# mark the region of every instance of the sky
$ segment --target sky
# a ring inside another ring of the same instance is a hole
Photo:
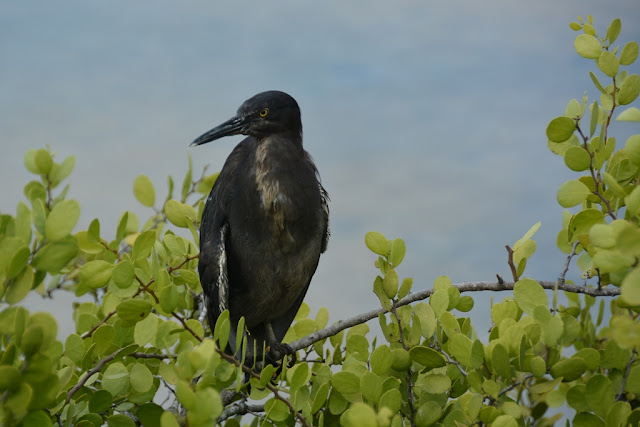
[[[76,230],[86,229],[93,218],[100,218],[104,235],[114,235],[119,216],[129,208],[145,219],[152,213],[135,201],[132,190],[134,177],[145,173],[155,182],[158,201],[165,198],[167,174],[182,182],[190,152],[196,173],[206,164],[215,172],[242,137],[231,137],[201,147],[187,148],[195,137],[232,116],[243,101],[258,92],[277,88],[295,96],[302,110],[305,148],[312,154],[331,199],[331,239],[306,298],[313,312],[324,305],[336,321],[379,306],[372,289],[375,257],[364,247],[364,233],[373,230],[407,242],[407,255],[399,271],[401,277],[414,277],[414,290],[429,289],[437,276],[449,275],[453,282],[494,280],[496,272],[509,279],[505,244],[513,245],[535,222],[543,222],[535,238],[539,248],[527,267],[526,276],[542,280],[557,279],[566,258],[555,245],[563,213],[554,196],[564,180],[578,177],[547,149],[545,129],[550,119],[562,114],[569,99],[596,94],[588,75],[596,66],[573,51],[574,32],[567,25],[579,15],[593,14],[597,31],[603,35],[612,18],[622,18],[620,44],[640,38],[640,3],[636,0],[446,1],[409,0],[400,2],[373,0],[366,2],[323,1],[219,2],[193,0],[178,2],[76,1],[54,2],[39,0],[24,2],[4,0],[0,2],[0,211],[14,213],[24,185],[32,178],[22,165],[25,150],[51,145],[59,161],[71,153],[77,157],[68,196],[79,200],[83,210]],[[33,310],[50,310],[58,317],[62,331],[72,328],[68,297],[60,294],[52,303],[32,296],[24,303]],[[481,295],[470,315],[486,338],[489,294]],[[630,123],[613,124],[620,145],[635,130]],[[568,277],[579,278],[575,265]],[[493,294],[498,301],[509,294]]]

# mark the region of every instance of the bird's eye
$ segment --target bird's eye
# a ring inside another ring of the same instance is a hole
[[[269,110],[268,109],[264,109],[260,111],[259,114],[260,117],[266,117],[268,114]]]

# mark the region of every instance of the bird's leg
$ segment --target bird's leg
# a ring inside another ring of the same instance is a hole
[[[266,322],[265,326],[267,341],[267,351],[269,355],[274,361],[278,361],[283,359],[287,355],[291,355],[292,357],[289,363],[289,367],[291,367],[295,364],[296,360],[296,355],[292,348],[287,344],[278,342],[273,331],[272,326],[270,322]]]

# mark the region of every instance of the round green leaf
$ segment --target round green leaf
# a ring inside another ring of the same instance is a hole
[[[639,44],[635,41],[630,41],[624,46],[621,52],[620,57],[620,65],[629,65],[633,63],[637,59],[639,50]]]
[[[164,211],[169,221],[176,226],[184,228],[188,227],[188,223],[194,221],[197,217],[196,210],[192,206],[185,204],[173,199],[169,199],[164,206]]]
[[[112,403],[113,397],[108,391],[104,390],[97,390],[91,397],[89,401],[89,411],[96,413],[100,413],[108,410]]]
[[[533,314],[535,307],[541,305],[546,307],[548,304],[547,296],[544,290],[537,281],[528,278],[524,278],[515,283],[514,288],[514,299],[522,311],[528,314]]]
[[[640,93],[640,76],[637,74],[631,74],[625,79],[620,87],[617,97],[618,104],[622,105],[626,105],[631,103],[637,98]]]
[[[429,426],[435,424],[440,418],[442,414],[442,409],[436,402],[432,401],[428,401],[419,407],[416,416],[416,424],[423,426]]]
[[[552,366],[550,371],[553,378],[558,378],[562,377],[564,382],[570,382],[575,380],[579,378],[583,375],[587,368],[585,363],[582,359],[578,358],[568,358],[570,359],[565,359],[558,362]]]
[[[53,242],[60,240],[69,235],[75,226],[80,216],[80,205],[76,200],[68,199],[56,204],[47,217],[45,225],[45,233],[47,238]]]
[[[42,410],[34,411],[28,413],[22,420],[20,424],[21,427],[48,427],[52,426],[51,420],[49,416]]]
[[[113,396],[125,393],[129,387],[129,372],[123,364],[119,362],[115,362],[108,366],[105,371],[102,378],[102,388],[107,391]]]
[[[134,188],[133,186],[134,195],[139,202],[143,205],[148,207],[152,207],[155,202],[155,192],[153,184],[147,175],[142,174],[137,177],[134,181]]]
[[[430,297],[429,302],[433,310],[436,317],[440,317],[447,309],[449,304],[449,294],[447,290],[443,289],[439,289],[434,292]]]
[[[147,258],[150,254],[152,250],[156,240],[156,230],[148,230],[138,235],[135,240],[131,253],[134,260],[142,258]]]
[[[34,280],[34,273],[32,267],[26,267],[20,275],[9,282],[5,290],[4,299],[8,304],[15,304],[23,300],[32,288]]]
[[[107,284],[107,282],[111,279],[111,275],[113,266],[112,264],[102,260],[93,260],[95,261],[90,261],[83,265],[80,271],[79,276],[80,282],[88,286],[93,289],[99,288]]]
[[[136,423],[129,416],[122,414],[116,414],[108,417],[106,421],[108,427],[135,427]]]
[[[393,267],[397,267],[401,263],[404,258],[406,251],[406,245],[403,239],[397,238],[393,240],[391,247],[390,260]]]
[[[349,394],[356,393],[360,391],[360,380],[358,376],[351,372],[345,371],[341,371],[334,374],[331,378],[331,382],[334,388],[339,392],[343,394]]]
[[[398,290],[399,282],[398,276],[395,270],[391,269],[386,274],[383,279],[383,289],[385,293],[388,298],[394,298],[396,295]]]
[[[412,361],[408,351],[401,348],[399,348],[391,351],[392,364],[391,365],[392,369],[402,372],[407,370],[411,367]],[[457,336],[462,334],[458,334]]]
[[[577,180],[569,180],[560,186],[557,193],[557,200],[560,205],[567,208],[575,206],[585,201],[587,197],[591,194],[590,190],[581,182]]]
[[[613,385],[610,379],[602,375],[598,374],[590,378],[587,383],[585,397],[590,407],[594,412],[604,418],[615,401],[615,393]]]
[[[340,418],[340,425],[347,427],[377,427],[378,423],[375,410],[370,406],[361,402],[356,402],[345,412],[344,412]]]
[[[639,109],[635,107],[630,107],[623,111],[617,116],[616,121],[625,121],[640,122],[640,109]]]
[[[148,301],[139,299],[134,299],[121,302],[116,308],[116,312],[119,317],[124,320],[137,322],[142,320],[146,318],[150,311],[152,306]]]
[[[595,209],[584,209],[572,217],[571,218],[568,229],[570,239],[576,236],[588,235],[592,227],[597,224],[605,224],[604,215],[602,211]]]
[[[21,347],[23,352],[27,357],[31,356],[40,350],[41,345],[43,340],[44,333],[42,328],[38,325],[30,325],[25,331],[22,336]]]
[[[530,361],[531,372],[532,372],[535,377],[541,377],[545,374],[546,370],[546,365],[544,359],[543,359],[539,356],[534,356]]]
[[[390,409],[393,414],[399,411],[402,404],[402,397],[400,392],[396,387],[387,391],[381,396],[378,406],[380,408],[386,407]]]
[[[365,234],[365,243],[367,247],[373,252],[379,255],[383,256],[387,256],[389,249],[389,245],[387,240],[381,233],[372,231]]]
[[[574,120],[568,117],[561,116],[553,119],[549,124],[546,130],[546,134],[549,140],[553,142],[560,143],[568,140],[573,134],[576,128],[576,124]]]
[[[621,298],[624,302],[630,306],[640,306],[640,267],[636,267],[630,272],[626,276],[621,285]]]
[[[582,34],[577,36],[574,42],[574,47],[577,53],[582,56],[589,59],[595,59],[599,57],[603,49],[601,44],[597,38],[592,35],[586,34]]]
[[[500,415],[495,419],[491,425],[493,427],[517,427],[518,425],[517,421],[511,416],[509,415]]]
[[[371,369],[374,373],[379,375],[383,375],[387,374],[392,365],[393,360],[390,348],[386,344],[378,347],[372,352],[370,360]]]
[[[496,344],[493,349],[491,355],[491,364],[494,372],[506,379],[510,379],[512,377],[511,372],[511,367],[508,353],[504,346],[500,344]]]
[[[603,51],[600,55],[597,61],[597,65],[604,74],[610,77],[615,77],[618,71],[619,67],[619,61],[615,54],[609,51]]]
[[[382,381],[380,377],[374,373],[369,371],[364,371],[360,379],[360,389],[364,397],[368,400],[373,403],[377,403],[382,393]]]
[[[568,148],[564,155],[564,159],[565,163],[570,170],[577,171],[583,171],[589,169],[591,162],[591,158],[588,153],[583,147],[577,146],[573,146]]]
[[[149,313],[147,317],[137,323],[134,328],[134,342],[142,347],[151,341],[156,334],[158,330],[158,320],[157,316],[153,313]]]
[[[45,175],[49,173],[51,169],[53,162],[52,158],[49,152],[45,149],[40,149],[36,151],[34,159],[39,174]]]
[[[451,387],[451,379],[447,375],[441,374],[430,374],[419,377],[416,385],[424,390],[428,393],[433,394],[441,394],[447,392]]]
[[[268,419],[275,421],[283,421],[287,419],[289,415],[289,410],[287,406],[283,401],[273,398],[268,400],[265,404],[265,413]]]
[[[309,376],[309,365],[302,363],[304,364],[298,364],[293,367],[287,371],[287,378],[289,381],[291,389],[294,390],[298,389],[307,383]]]
[[[415,346],[410,349],[409,352],[411,359],[429,369],[441,367],[446,365],[446,361],[442,355],[435,350],[431,348],[424,346]]]
[[[125,259],[117,264],[113,267],[112,276],[113,281],[118,288],[124,289],[129,287],[133,283],[135,275],[133,264],[129,260]]]
[[[141,392],[145,392],[151,389],[153,385],[153,378],[152,374],[148,368],[144,364],[140,363],[135,363],[131,370],[130,379],[131,385],[136,391]]]
[[[12,256],[7,269],[7,278],[12,279],[19,275],[24,269],[27,265],[29,259],[30,253],[30,249],[26,246],[22,246]]]
[[[78,363],[82,358],[84,356],[85,350],[83,339],[77,334],[70,334],[67,338],[65,342],[65,355],[75,362]]]
[[[460,311],[463,312],[469,312],[474,306],[474,301],[472,297],[467,295],[468,296],[461,296],[455,308]]]

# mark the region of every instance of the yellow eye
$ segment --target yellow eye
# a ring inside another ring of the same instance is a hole
[[[259,114],[260,117],[266,117],[268,113],[268,109],[264,109],[260,111]]]

